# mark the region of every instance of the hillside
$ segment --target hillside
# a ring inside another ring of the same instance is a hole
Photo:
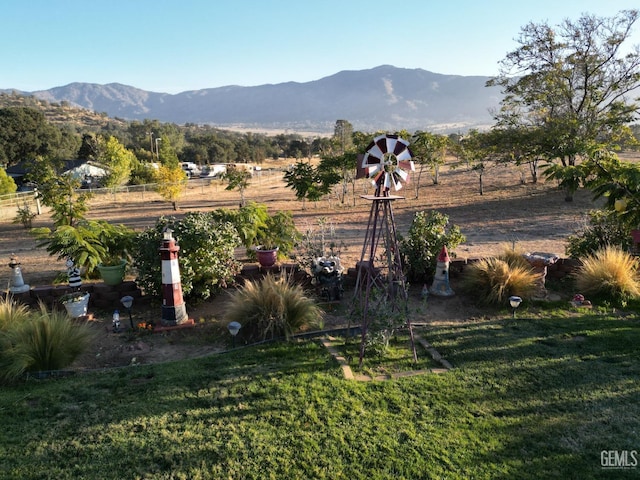
[[[55,102],[51,102],[32,96],[24,96],[28,93],[20,92],[10,93],[0,92],[0,108],[15,107],[29,107],[37,109],[43,112],[47,120],[54,124],[61,125],[69,125],[81,130],[87,130],[92,131],[100,129],[113,124],[124,126],[126,122],[121,119],[111,118],[105,113],[98,113],[88,109],[72,105],[68,101]]]

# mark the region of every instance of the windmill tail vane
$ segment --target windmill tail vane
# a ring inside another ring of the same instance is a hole
[[[386,134],[377,136],[373,140],[367,147],[361,166],[376,188],[376,196],[380,191],[387,192],[392,188],[396,191],[400,190],[408,181],[409,177],[409,172],[415,171],[414,163],[412,160],[412,153],[409,147],[409,142],[401,138],[397,135]]]

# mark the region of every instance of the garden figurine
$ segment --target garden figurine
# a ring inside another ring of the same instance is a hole
[[[20,263],[15,255],[12,256],[8,265],[12,270],[12,274],[10,280],[10,284],[9,291],[12,293],[22,293],[26,292],[30,290],[30,286],[24,283],[23,277],[21,272]]]
[[[67,258],[66,262],[68,281],[69,288],[70,287],[77,290],[82,286],[82,281],[81,277],[80,270],[75,264],[74,260],[71,258]]]
[[[437,266],[433,282],[429,291],[433,295],[446,297],[453,296],[454,292],[451,288],[449,282],[449,269],[450,259],[445,245],[443,246],[437,259]]]

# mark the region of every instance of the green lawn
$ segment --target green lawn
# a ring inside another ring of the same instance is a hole
[[[417,376],[387,381],[361,382],[343,380],[338,364],[316,341],[268,344],[196,360],[29,382],[0,391],[0,478],[7,479],[265,479],[397,479],[638,478],[640,468],[609,470],[601,468],[601,451],[640,450],[640,323],[636,316],[620,317],[596,315],[568,318],[549,314],[546,319],[484,320],[453,327],[430,328],[419,332],[456,368],[448,373]]]

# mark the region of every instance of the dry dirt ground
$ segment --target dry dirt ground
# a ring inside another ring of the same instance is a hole
[[[484,195],[480,195],[477,174],[464,168],[452,169],[443,167],[438,185],[434,185],[430,176],[424,174],[418,199],[411,185],[400,193],[407,197],[393,203],[398,233],[405,234],[415,211],[436,210],[448,215],[451,223],[459,226],[467,240],[454,251],[458,258],[479,258],[496,254],[513,245],[524,251],[540,251],[564,255],[566,238],[584,223],[584,214],[595,206],[588,192],[579,191],[572,202],[565,202],[563,193],[550,183],[521,183],[521,171],[514,167],[493,168],[484,175]],[[192,328],[140,336],[111,332],[111,312],[95,312],[91,323],[98,334],[95,344],[73,367],[80,368],[95,368],[162,361],[208,354],[230,347],[229,336],[222,324],[226,292],[211,301],[186,306],[196,325]],[[292,210],[300,230],[316,226],[320,217],[326,217],[334,228],[336,236],[344,245],[340,254],[346,269],[359,260],[371,204],[359,195],[374,193],[366,181],[358,184],[355,196],[348,194],[346,204],[342,204],[334,197],[304,207],[282,183],[282,172],[265,170],[255,177],[245,195],[247,199],[266,203],[271,210]],[[235,208],[239,201],[239,192],[228,192],[219,181],[192,180],[176,211],[153,192],[118,193],[97,196],[91,201],[90,217],[125,224],[138,230],[152,226],[159,216],[180,216],[193,211],[206,211],[222,207]],[[0,256],[7,264],[12,254],[18,254],[25,282],[32,286],[45,285],[66,269],[63,262],[47,255],[44,249],[35,249],[35,241],[22,226],[10,222],[15,213],[5,208],[0,214]],[[458,294],[451,298],[432,298],[414,321],[425,322],[458,322],[483,315],[470,299]],[[135,322],[160,315],[160,307],[150,306],[144,312],[134,307]],[[344,321],[344,305],[327,316],[327,325],[339,324]],[[46,211],[34,220],[34,226],[52,226],[50,217]],[[0,269],[0,281],[8,283],[10,268]],[[418,302],[420,286],[412,286],[411,295]],[[351,293],[347,291],[342,304],[348,305]],[[122,315],[123,325],[128,325],[128,317]],[[451,278],[454,291],[456,279]]]

